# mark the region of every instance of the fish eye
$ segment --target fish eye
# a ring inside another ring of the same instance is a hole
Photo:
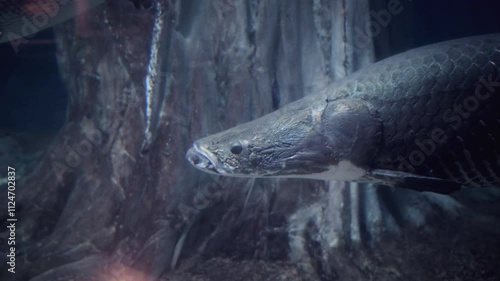
[[[243,151],[243,147],[241,143],[238,141],[232,143],[230,149],[231,153],[235,154],[239,154]]]

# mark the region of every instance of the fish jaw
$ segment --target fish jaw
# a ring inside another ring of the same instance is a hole
[[[196,142],[195,142],[193,146],[187,151],[186,155],[186,159],[196,168],[204,172],[213,174],[228,175],[228,173],[223,169],[221,169],[221,166],[217,158],[213,153],[206,149],[205,149]]]
[[[193,144],[193,146],[186,152],[186,158],[191,165],[200,170],[204,172],[216,175],[236,177],[241,176],[235,173],[235,167],[233,167],[223,161],[220,160],[218,156],[207,147],[198,141]]]

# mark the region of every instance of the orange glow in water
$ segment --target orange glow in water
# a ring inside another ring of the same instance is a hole
[[[46,13],[47,10],[53,10],[54,5],[58,5],[55,1],[51,0],[45,0],[41,1],[37,0],[30,0],[26,1],[23,2],[25,2],[22,6],[23,11],[29,14],[36,15],[34,14]]]
[[[148,281],[152,280],[148,275],[142,272],[122,264],[116,263],[117,264],[112,264],[108,266],[98,279],[100,281]]]

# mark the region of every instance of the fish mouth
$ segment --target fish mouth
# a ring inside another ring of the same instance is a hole
[[[227,174],[223,171],[221,172],[220,166],[219,162],[217,158],[214,154],[198,144],[199,143],[195,143],[186,153],[186,158],[193,166],[202,171],[214,174]]]

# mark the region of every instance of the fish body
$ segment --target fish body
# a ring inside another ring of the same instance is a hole
[[[393,56],[362,69],[343,79],[336,81],[320,92],[311,94],[263,117],[196,141],[186,156],[189,162],[203,171],[228,176],[259,177],[290,177],[365,182],[442,193],[450,193],[465,187],[500,187],[500,34],[490,34],[447,41],[418,48]]]

